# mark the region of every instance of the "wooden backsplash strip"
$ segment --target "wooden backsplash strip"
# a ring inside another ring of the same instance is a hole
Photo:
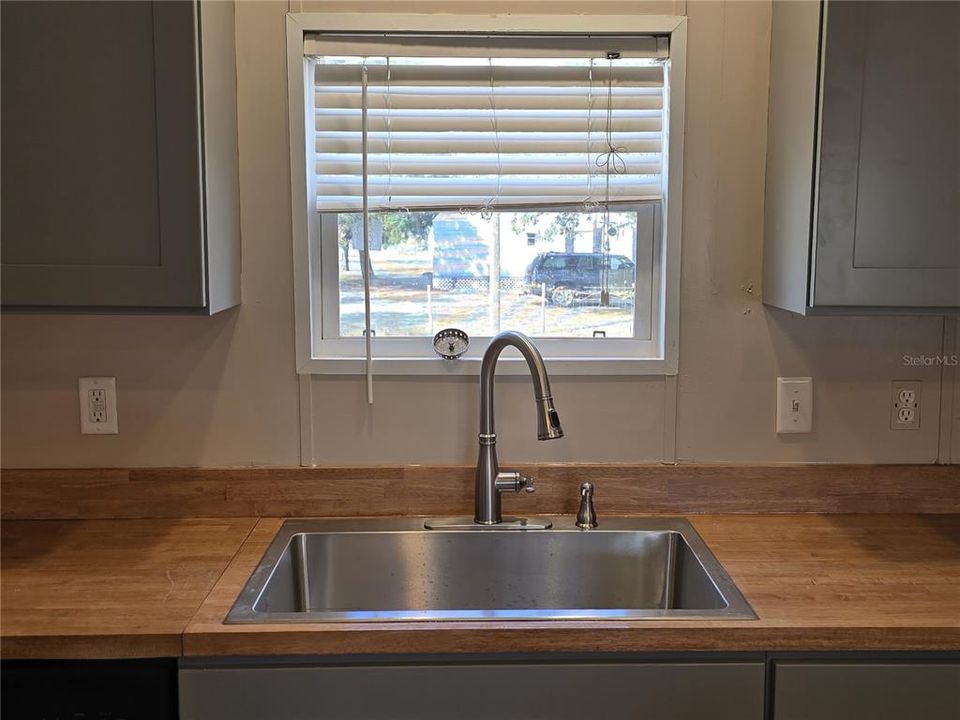
[[[308,468],[290,467],[85,469],[13,469],[0,472],[0,508],[4,519],[135,518],[281,516],[443,515],[472,513],[474,468],[466,466],[373,466]],[[574,513],[577,508],[579,483],[587,479],[595,484],[598,513],[704,514],[731,513],[960,513],[960,466],[910,465],[577,465],[515,465],[536,477],[536,493],[504,498],[504,513]]]
[[[578,485],[585,480],[593,482],[598,513],[708,514],[713,513],[781,513],[804,512],[827,513],[960,513],[960,466],[775,465],[755,466],[681,464],[677,465],[566,465],[516,466],[536,476],[536,494],[504,499],[504,513],[576,513],[579,501]],[[447,514],[471,512],[473,499],[473,467],[406,467],[406,490],[411,514]]]
[[[5,470],[0,473],[0,510],[3,518],[126,518],[223,517],[307,515],[341,515],[394,514],[402,512],[403,492],[403,467],[334,468],[265,467],[261,468],[153,468],[118,470]]]

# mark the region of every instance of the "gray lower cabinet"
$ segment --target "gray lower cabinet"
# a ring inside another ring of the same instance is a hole
[[[475,720],[582,720],[586,718],[613,720],[762,720],[764,712],[764,664],[760,662],[633,662],[460,664],[372,666],[250,665],[182,664],[179,677],[180,720]]]
[[[773,720],[957,720],[960,716],[960,663],[906,663],[774,662]]]
[[[239,209],[234,8],[232,2],[16,2],[0,3],[2,95],[2,300],[4,307],[160,309],[211,313],[239,303]]]
[[[960,92],[960,2],[825,0],[817,2],[785,0],[773,6],[766,190],[763,299],[768,304],[801,313],[955,312],[960,309]]]

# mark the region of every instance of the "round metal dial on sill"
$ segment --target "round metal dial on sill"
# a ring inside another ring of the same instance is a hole
[[[450,360],[457,359],[465,353],[469,346],[469,337],[464,331],[454,328],[448,328],[440,331],[434,336],[433,342],[433,346],[437,354],[444,359]]]

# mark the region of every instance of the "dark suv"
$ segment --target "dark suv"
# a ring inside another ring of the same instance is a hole
[[[599,297],[601,286],[601,272],[606,261],[608,269],[607,287],[611,292],[622,291],[632,288],[635,282],[635,263],[624,255],[606,255],[599,253],[544,252],[537,255],[529,265],[525,274],[525,289],[527,293],[539,295],[544,285],[550,303],[564,307],[568,307],[588,298]]]

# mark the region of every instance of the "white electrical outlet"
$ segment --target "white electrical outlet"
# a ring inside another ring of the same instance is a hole
[[[891,385],[892,390],[891,401],[891,411],[890,426],[892,430],[919,430],[920,421],[921,381],[893,381]]]
[[[80,377],[79,382],[79,394],[81,434],[118,434],[118,423],[116,405],[116,379],[112,377]]]
[[[813,379],[809,377],[777,377],[777,409],[776,430],[777,434],[790,433],[807,433],[812,432]]]

